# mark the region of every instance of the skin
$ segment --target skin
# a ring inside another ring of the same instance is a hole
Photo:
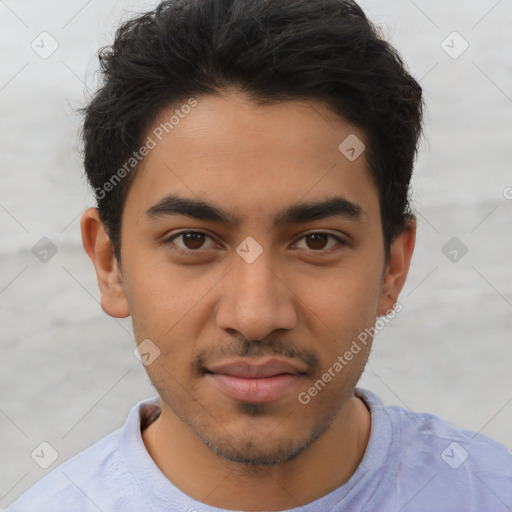
[[[137,343],[149,338],[162,352],[146,369],[162,400],[162,415],[141,434],[148,452],[165,476],[189,496],[215,507],[240,510],[284,510],[316,500],[349,480],[362,459],[370,436],[371,418],[365,404],[353,394],[372,347],[370,342],[307,404],[299,403],[298,394],[309,389],[365,329],[374,325],[377,317],[390,312],[404,284],[414,247],[416,226],[414,219],[392,245],[389,262],[385,258],[378,192],[367,169],[364,153],[352,163],[337,148],[350,133],[365,141],[365,135],[317,101],[303,101],[260,107],[236,90],[224,90],[219,97],[199,96],[196,108],[144,158],[126,198],[122,221],[121,271],[95,207],[85,211],[81,221],[83,244],[96,269],[103,311],[118,319],[131,315]],[[267,404],[244,404],[225,395],[193,365],[199,358],[207,366],[242,356],[256,362],[272,356],[298,364],[306,372],[289,393]],[[149,217],[145,212],[169,193],[210,202],[245,220],[236,228],[182,216]],[[273,226],[274,214],[298,202],[321,200],[340,194],[364,210],[359,218],[336,217],[286,226]],[[238,246],[250,235],[264,249],[261,255],[250,265],[235,252]],[[177,238],[167,243],[163,239],[188,228],[208,235],[197,239]],[[345,244],[329,237],[310,239],[311,231],[339,236]],[[156,126],[172,114],[174,107],[162,111]],[[189,254],[175,253],[178,246]]]

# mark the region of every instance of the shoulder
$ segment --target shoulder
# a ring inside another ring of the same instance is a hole
[[[423,450],[427,447],[433,458],[446,464],[451,467],[464,464],[497,467],[501,462],[511,475],[512,473],[512,450],[497,442],[481,434],[457,427],[430,413],[411,411],[399,406],[385,406],[377,396],[371,391],[358,389],[357,394],[365,401],[371,412],[373,420],[378,417],[381,423],[383,415],[391,425],[391,431],[394,439],[404,452],[419,450]],[[436,452],[434,448],[440,448],[442,452]]]
[[[432,414],[413,412],[399,406],[386,406],[372,393],[362,389],[361,397],[370,406],[372,417],[379,417],[381,422],[385,419],[389,424],[391,436],[387,458],[390,476],[389,485],[407,496],[422,492],[427,500],[429,495],[443,496],[446,501],[465,505],[467,510],[475,510],[475,504],[494,510],[512,510],[512,451],[501,444],[483,435],[457,427]]]
[[[66,461],[51,471],[27,490],[8,508],[6,512],[27,512],[45,510],[50,506],[53,511],[78,510],[85,512],[101,510],[101,487],[108,484],[115,474],[118,480],[120,469],[122,472],[122,463],[119,457],[118,450],[120,431],[115,431]]]
[[[127,453],[137,459],[144,450],[140,434],[141,420],[147,420],[146,415],[156,409],[157,399],[150,399],[139,403],[133,407],[127,418],[123,427],[111,433],[55,468],[16,499],[6,512],[27,512],[47,510],[54,512],[67,512],[74,509],[84,512],[103,510],[119,510],[125,512],[144,509],[140,504],[142,492],[126,460]]]
[[[395,431],[399,436],[404,447],[413,450],[429,448],[433,461],[441,462],[453,469],[465,465],[469,467],[491,469],[503,468],[512,478],[512,451],[496,441],[482,434],[457,427],[432,414],[413,412],[400,407],[390,406],[384,408],[392,423]]]

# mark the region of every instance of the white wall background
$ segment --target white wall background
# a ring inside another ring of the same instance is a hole
[[[79,120],[72,109],[84,105],[86,87],[95,88],[96,49],[110,42],[119,20],[157,4],[149,1],[79,0],[1,0],[0,13],[0,508],[12,502],[21,492],[61,462],[122,425],[130,408],[137,402],[156,394],[132,352],[134,345],[130,319],[117,321],[102,313],[94,270],[81,246],[79,215],[94,202],[85,182],[77,145]],[[512,123],[512,0],[395,0],[369,0],[360,2],[374,22],[382,27],[423,86],[427,104],[426,132],[414,178],[414,200],[420,222],[417,245],[408,282],[400,298],[404,310],[377,337],[371,362],[360,384],[377,392],[385,403],[430,412],[458,426],[487,435],[512,448],[512,240]],[[45,440],[59,453],[56,462],[45,471],[32,460],[31,453]],[[59,251],[45,264],[32,253],[32,247],[43,237],[49,238]],[[469,250],[458,262],[451,262],[441,249],[454,236]],[[30,47],[33,40],[41,52],[51,50],[51,40],[38,35],[45,30],[58,42],[58,49],[45,60]],[[470,46],[456,59],[465,41],[449,35],[456,30]]]

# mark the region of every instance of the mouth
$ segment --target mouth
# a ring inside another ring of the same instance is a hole
[[[265,403],[275,401],[289,394],[303,379],[306,374],[306,370],[303,366],[286,361],[276,359],[264,360],[258,364],[250,363],[246,360],[238,360],[207,368],[204,376],[226,396],[236,401],[246,403]]]

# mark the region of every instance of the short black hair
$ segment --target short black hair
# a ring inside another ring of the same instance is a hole
[[[217,95],[228,88],[239,89],[260,105],[297,100],[317,100],[325,103],[332,111],[363,131],[367,141],[365,154],[370,174],[378,187],[385,249],[388,258],[391,243],[406,227],[408,218],[414,217],[410,209],[409,187],[420,136],[422,131],[423,103],[421,86],[409,73],[397,51],[387,42],[358,5],[353,0],[168,0],[160,3],[155,9],[124,22],[117,30],[114,43],[99,50],[101,84],[88,105],[80,110],[85,116],[82,130],[84,166],[88,180],[95,192],[99,214],[113,245],[117,262],[121,263],[121,222],[124,202],[138,166],[133,156],[141,146],[148,127],[163,109],[203,95]]]

